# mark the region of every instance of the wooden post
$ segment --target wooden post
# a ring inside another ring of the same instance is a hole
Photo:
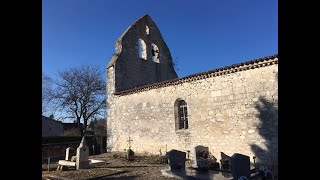
[[[103,150],[103,129],[100,135],[100,154],[104,153]]]
[[[50,157],[48,157],[48,174],[50,171]]]

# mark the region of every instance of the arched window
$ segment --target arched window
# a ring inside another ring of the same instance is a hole
[[[149,28],[150,27],[146,26],[146,34],[149,35],[150,33]]]
[[[152,60],[153,62],[160,63],[160,54],[159,49],[157,45],[152,43]]]
[[[175,124],[176,130],[181,129],[188,129],[188,119],[187,104],[184,100],[178,99],[175,103]]]
[[[139,58],[143,58],[141,59],[147,60],[147,47],[145,42],[143,42],[145,41],[139,38],[138,41],[138,46]]]

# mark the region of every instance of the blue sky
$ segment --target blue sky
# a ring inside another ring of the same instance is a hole
[[[115,51],[114,43],[123,32],[136,20],[145,14],[149,14],[158,27],[171,52],[172,57],[177,64],[176,71],[179,77],[210,70],[278,53],[278,0],[272,0],[148,0],[42,0],[42,71],[50,76],[54,76],[58,71],[71,67],[86,64],[100,66],[104,71],[111,56]]]

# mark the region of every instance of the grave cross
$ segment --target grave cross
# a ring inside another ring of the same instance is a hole
[[[131,141],[133,141],[130,137],[129,135],[129,140],[127,140],[127,141],[129,145],[129,149],[131,149]]]

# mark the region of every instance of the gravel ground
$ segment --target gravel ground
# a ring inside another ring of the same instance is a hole
[[[166,168],[169,166],[163,163],[161,164],[158,160],[158,156],[146,156],[137,154],[134,161],[127,161],[124,157],[124,153],[106,153],[94,156],[90,156],[89,158],[102,160],[106,161],[106,164],[97,166],[87,169],[75,170],[74,168],[70,168],[66,171],[56,171],[57,163],[50,163],[50,172],[48,172],[47,164],[43,164],[42,171],[42,180],[77,180],[93,180],[114,179],[118,180],[127,179],[158,180],[175,179],[168,177],[162,175],[161,170]],[[112,157],[116,154],[118,157],[116,158]]]
[[[226,173],[215,171],[210,171],[208,175],[208,173],[195,172],[194,170],[188,170],[191,165],[187,160],[186,164],[187,174],[180,174],[175,178],[162,175],[161,171],[167,172],[168,164],[164,163],[160,163],[159,156],[149,156],[141,154],[136,154],[134,161],[129,161],[124,158],[124,152],[113,152],[88,157],[91,159],[103,160],[107,163],[93,166],[88,169],[75,170],[74,168],[70,168],[64,171],[56,171],[57,167],[57,162],[52,162],[50,165],[50,172],[48,172],[48,164],[42,164],[42,180],[102,180],[106,179],[121,180],[133,179],[150,180],[157,180],[190,179],[188,180],[204,179],[225,180],[232,179],[230,173]],[[258,177],[256,178],[251,178],[254,180],[262,180]],[[172,175],[171,170],[169,174]]]

